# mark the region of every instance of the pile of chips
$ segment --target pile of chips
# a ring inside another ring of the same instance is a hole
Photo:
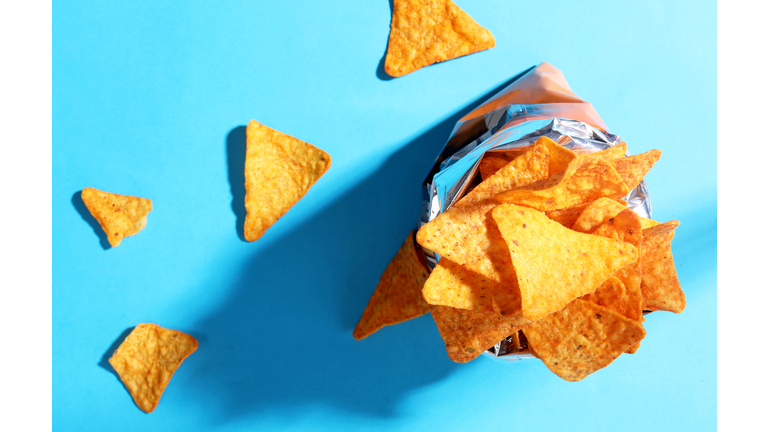
[[[468,362],[503,339],[511,337],[518,348],[542,360],[549,369],[565,380],[578,381],[609,364],[623,353],[635,353],[645,335],[643,311],[668,311],[679,313],[685,308],[685,298],[678,280],[671,251],[671,241],[679,221],[660,223],[639,216],[621,199],[637,186],[661,155],[658,149],[626,158],[626,143],[593,153],[578,154],[545,137],[521,151],[488,152],[478,165],[482,181],[442,214],[417,231],[417,243],[442,257],[422,286],[417,310],[431,311],[450,358],[457,362]],[[376,302],[376,292],[365,312],[388,318],[391,324],[415,317],[415,306]],[[418,289],[415,277],[410,286],[388,287],[390,291]],[[377,292],[390,283],[381,280]],[[397,307],[410,312],[398,316]],[[360,333],[356,330],[357,340],[368,335]]]

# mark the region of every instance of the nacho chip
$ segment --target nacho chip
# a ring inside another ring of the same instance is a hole
[[[399,77],[434,63],[445,61],[494,47],[495,40],[491,32],[477,24],[473,19],[450,0],[435,0],[426,2],[419,0],[394,0],[390,34],[384,67],[387,74],[394,77]]]
[[[676,313],[680,313],[685,309],[686,300],[678,279],[671,249],[671,243],[674,236],[674,230],[679,225],[679,221],[671,221],[643,230],[644,241],[641,250],[643,266],[642,284],[643,306],[644,310],[658,311],[662,310]]]
[[[583,211],[590,203],[584,203],[575,206],[562,209],[554,210],[545,212],[545,215],[550,219],[561,224],[562,225],[567,228],[572,228],[578,218]]]
[[[422,295],[422,289],[428,276],[428,271],[418,258],[413,241],[413,232],[411,232],[395,256],[386,268],[356,327],[353,332],[353,337],[357,340],[363,339],[385,326],[397,324],[417,317],[429,312],[434,307],[425,301]]]
[[[493,294],[497,289],[498,282],[491,281],[476,273],[466,270],[460,265],[442,257],[437,265],[430,274],[424,285],[422,292],[426,302],[433,305],[438,305],[461,309],[492,311]]]
[[[99,223],[104,231],[111,246],[116,247],[120,244],[122,239],[136,234],[146,227],[148,213],[152,210],[152,200],[133,196],[120,195],[99,190],[87,186],[81,193],[81,197],[89,211]]]
[[[643,230],[660,224],[660,223],[654,220],[646,218],[640,217],[641,222],[641,226]]]
[[[547,147],[550,153],[550,158],[549,173],[547,178],[564,171],[576,156],[574,152],[560,145],[548,137],[543,136],[538,138],[535,144],[538,145],[543,145]]]
[[[148,413],[153,412],[172,376],[184,360],[198,348],[198,342],[194,337],[179,331],[167,329],[153,324],[139,324],[130,333],[110,358],[109,362],[118,374],[121,380],[129,391],[138,407]]]
[[[570,303],[563,309],[521,329],[528,340],[529,346],[550,370],[566,381],[580,381],[592,373],[607,366],[629,348],[644,338],[646,333],[641,324],[596,304],[577,299]]]
[[[661,150],[652,150],[638,155],[629,156],[621,159],[611,161],[627,187],[630,191],[639,185],[640,182],[653,166],[659,159],[661,155]]]
[[[564,172],[552,176],[545,180],[521,187],[496,195],[496,199],[500,202],[525,206],[541,211],[548,211],[561,209],[596,200],[601,197],[610,197],[627,194],[629,190],[611,164],[601,158],[587,154],[577,156]]]
[[[627,354],[635,354],[638,350],[641,344],[642,343],[638,342],[629,347],[625,352]]]
[[[593,155],[601,157],[608,160],[615,160],[623,158],[626,156],[627,147],[625,141],[618,144],[596,152],[592,153]]]
[[[331,164],[331,158],[327,153],[309,144],[260,124],[253,119],[247,126],[247,147],[245,167],[245,205],[247,213],[244,225],[244,238],[251,242],[260,238],[268,228],[280,218],[304,196],[312,185],[328,170]]]
[[[628,318],[639,321],[642,316],[642,300],[639,288],[634,292],[628,292],[626,285],[618,277],[612,276],[594,292],[580,297],[581,300],[587,301],[607,308]]]
[[[594,291],[616,271],[637,259],[638,251],[634,246],[620,241],[572,231],[549,219],[541,212],[525,207],[506,204],[494,208],[491,213],[508,247],[517,275],[522,304],[522,314],[533,322],[562,308],[571,300]]]
[[[573,224],[572,229],[585,233],[590,233],[601,224],[618,214],[627,207],[610,198],[603,197],[596,200],[588,205]]]
[[[498,157],[489,156],[485,156],[479,163],[479,170],[482,180],[485,181],[486,180],[495,173],[510,162],[506,160]]]
[[[497,172],[481,183],[457,202],[453,207],[464,207],[473,205],[484,200],[493,199],[496,194],[514,188],[528,185],[540,180],[546,179],[550,164],[549,151],[545,145],[536,145],[512,161],[506,164]]]
[[[432,316],[444,341],[449,358],[455,362],[462,363],[467,362],[479,356],[484,351],[493,346],[501,340],[517,332],[523,325],[517,319],[502,317],[493,312],[472,311],[441,306],[437,306],[432,312]]]

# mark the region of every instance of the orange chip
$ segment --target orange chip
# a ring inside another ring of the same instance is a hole
[[[625,353],[630,354],[635,354],[639,348],[641,344],[642,343],[638,342],[629,347],[625,352]]]
[[[580,299],[603,306],[628,318],[641,322],[642,312],[642,298],[639,288],[634,292],[629,292],[625,284],[617,277],[611,276],[607,281],[600,285],[596,291],[581,297]]]
[[[479,169],[482,180],[484,181],[510,162],[506,160],[498,157],[486,156],[479,162]]]
[[[596,304],[577,299],[568,304],[565,308],[521,329],[528,340],[529,346],[551,371],[567,381],[580,381],[592,373],[607,366],[629,348],[644,338],[646,333],[641,324]]]
[[[561,172],[565,171],[569,164],[576,158],[576,154],[572,151],[560,145],[548,137],[543,136],[538,138],[535,144],[538,145],[543,145],[547,147],[550,153],[550,161],[548,177],[550,177]]]
[[[435,0],[427,2],[419,0],[394,0],[390,34],[384,68],[387,74],[394,77],[399,77],[434,63],[445,61],[494,47],[495,40],[491,32],[477,24],[473,19],[450,0]]]
[[[133,196],[120,195],[99,190],[87,186],[81,193],[81,197],[89,211],[99,223],[104,231],[111,246],[116,247],[120,244],[122,239],[136,234],[146,227],[148,213],[152,210],[152,200]]]
[[[244,236],[247,241],[256,241],[273,224],[304,196],[310,188],[330,167],[331,159],[328,154],[312,145],[262,125],[252,119],[246,129],[247,143],[245,170],[245,186],[246,190],[245,203],[247,213],[244,225]]]
[[[646,218],[640,217],[641,222],[641,226],[643,230],[660,224],[660,223],[654,220]]]
[[[650,150],[650,151],[637,155],[630,156],[623,158],[611,161],[619,174],[630,191],[636,187],[653,166],[659,159],[661,155],[661,150]]]
[[[549,219],[541,212],[525,207],[506,204],[494,208],[491,213],[508,247],[517,275],[522,304],[522,314],[533,322],[562,308],[571,300],[594,291],[616,271],[637,259],[638,251],[634,246],[621,241],[575,232]]]
[[[671,221],[642,230],[644,238],[641,251],[642,255],[643,269],[642,281],[643,309],[654,311],[662,310],[680,313],[685,309],[686,300],[677,275],[671,249],[671,243],[674,236],[674,230],[679,225],[679,221]]]
[[[411,232],[395,256],[386,268],[361,318],[353,332],[353,336],[356,340],[360,340],[372,334],[385,326],[397,324],[417,317],[429,312],[434,307],[425,301],[422,295],[422,289],[428,276],[428,271],[418,258],[413,241],[413,233]]]
[[[604,197],[596,200],[588,205],[579,216],[571,228],[577,231],[585,233],[590,233],[601,224],[618,214],[627,207],[610,198]]]
[[[470,310],[481,310],[492,311],[493,294],[497,289],[498,282],[489,280],[480,275],[465,269],[460,265],[442,257],[427,279],[423,289],[423,297],[430,304]]]
[[[455,362],[462,363],[467,362],[479,356],[484,351],[493,346],[501,340],[517,332],[523,326],[518,319],[502,317],[493,312],[474,311],[438,306],[432,312],[432,316],[444,341],[449,358]]]
[[[572,228],[574,224],[582,212],[590,203],[584,203],[575,206],[557,210],[547,211],[546,210],[545,215],[552,220],[559,223],[567,228]]]
[[[481,201],[491,199],[500,192],[522,186],[528,185],[540,180],[546,179],[550,163],[549,150],[543,145],[537,145],[505,165],[493,175],[486,179],[457,202],[453,207],[464,207],[473,205]]]
[[[592,201],[605,196],[611,197],[619,195],[626,195],[629,190],[611,164],[602,158],[586,154],[577,156],[564,172],[527,186],[521,187],[496,195],[496,199],[500,202],[525,206],[542,211],[548,211],[561,209]]]
[[[172,376],[184,360],[199,347],[195,338],[182,332],[168,329],[152,324],[139,324],[131,332],[114,353],[109,361],[132,396],[138,407],[149,414],[156,408],[161,397]]]
[[[626,154],[627,147],[625,142],[621,142],[621,143],[593,153],[591,154],[610,160],[614,160],[624,158]]]

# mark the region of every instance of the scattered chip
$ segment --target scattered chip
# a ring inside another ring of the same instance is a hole
[[[644,239],[642,248],[643,272],[642,281],[643,309],[654,311],[660,310],[680,313],[685,309],[686,300],[678,279],[671,249],[671,242],[674,237],[674,230],[679,225],[679,221],[671,221],[643,230]]]
[[[365,338],[385,326],[397,324],[428,313],[434,307],[425,301],[422,295],[422,290],[428,275],[428,271],[418,258],[413,241],[413,233],[411,232],[395,256],[386,268],[361,318],[353,332],[353,336],[357,341]]]
[[[646,333],[641,324],[596,304],[577,299],[568,304],[565,308],[521,329],[528,340],[529,346],[550,370],[565,380],[573,382],[582,380],[592,373],[607,366],[629,348],[644,338]]]
[[[309,144],[260,124],[253,119],[247,126],[247,149],[245,167],[245,205],[247,213],[244,225],[244,238],[251,242],[260,238],[268,228],[280,218],[306,194],[309,189],[331,166],[331,158],[327,153]]]
[[[390,34],[384,68],[387,74],[394,77],[399,77],[431,64],[452,59],[494,47],[495,40],[491,32],[477,24],[473,19],[450,0],[435,0],[427,2],[419,0],[394,0]]]
[[[152,210],[152,200],[133,196],[120,195],[99,190],[87,186],[81,193],[81,197],[89,211],[99,223],[104,231],[111,246],[115,247],[119,245],[122,239],[136,234],[146,227],[148,213]]]
[[[589,204],[582,212],[574,223],[572,227],[575,231],[586,233],[590,233],[604,222],[615,216],[627,207],[610,198],[603,197],[596,200]]]
[[[619,175],[609,161],[587,154],[577,156],[564,172],[552,176],[545,180],[504,192],[495,196],[499,202],[520,205],[533,208],[540,211],[548,211],[561,209],[592,201],[602,197],[611,197],[619,195],[626,195],[629,191]]]
[[[499,341],[517,332],[523,326],[518,319],[502,317],[493,312],[474,311],[438,306],[432,312],[432,316],[445,343],[449,358],[455,362],[464,363],[476,358],[484,351],[493,346]]]
[[[637,259],[638,251],[635,247],[624,242],[597,236],[575,232],[549,219],[541,212],[525,207],[506,204],[494,208],[491,213],[508,247],[517,275],[522,302],[522,314],[533,322],[562,308],[571,300],[594,291],[616,271]]]
[[[639,185],[643,178],[660,158],[661,154],[661,150],[651,150],[644,153],[623,158],[611,161],[627,187],[630,191]],[[620,197],[625,195],[618,195]]]
[[[132,396],[138,407],[148,413],[153,412],[172,376],[184,360],[198,348],[198,342],[194,337],[179,331],[167,329],[153,324],[139,324],[131,332],[114,353],[109,361]]]

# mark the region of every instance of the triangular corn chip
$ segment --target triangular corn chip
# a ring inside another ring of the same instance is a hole
[[[360,340],[372,334],[385,326],[397,324],[428,313],[434,307],[426,302],[422,295],[422,290],[428,275],[428,270],[419,260],[413,241],[413,233],[411,232],[395,256],[386,268],[361,318],[353,332],[353,336],[356,340]]]
[[[568,304],[565,308],[521,329],[528,340],[529,346],[551,371],[567,381],[580,381],[590,374],[605,367],[633,345],[643,339],[646,333],[641,324],[596,304],[577,299]]]
[[[659,159],[661,155],[661,150],[651,150],[644,153],[610,161],[630,191],[636,187]]]
[[[457,202],[453,207],[464,207],[473,205],[481,201],[491,199],[496,195],[501,192],[518,187],[528,185],[540,180],[546,179],[550,164],[549,149],[544,145],[536,145],[504,166],[493,175],[486,179]]]
[[[602,158],[587,154],[577,156],[571,163],[566,170],[545,180],[499,194],[495,197],[499,202],[526,206],[542,211],[548,211],[561,209],[592,201],[605,196],[611,197],[619,195],[626,195],[629,191],[619,175],[610,163]]]
[[[547,147],[550,153],[550,162],[547,178],[564,171],[576,156],[574,152],[560,145],[548,137],[543,136],[538,138],[535,144],[538,145],[543,145]]]
[[[647,229],[660,224],[660,223],[654,220],[646,218],[640,217],[641,222],[641,226],[643,230]]]
[[[602,197],[589,204],[582,212],[574,223],[572,229],[579,232],[590,233],[604,222],[618,214],[627,207],[610,198]]]
[[[462,363],[467,362],[479,356],[484,351],[493,346],[501,340],[518,331],[523,325],[515,318],[502,317],[493,312],[474,311],[458,309],[442,306],[437,306],[432,312],[432,316],[444,341],[449,358],[455,362]]]
[[[643,230],[643,243],[641,251],[642,255],[643,269],[642,281],[643,309],[654,311],[662,310],[680,313],[685,309],[686,300],[677,275],[671,248],[671,242],[674,237],[674,230],[679,225],[679,221],[670,221]]]
[[[182,332],[168,329],[152,324],[139,324],[131,332],[114,353],[109,361],[132,396],[139,408],[148,413],[156,408],[161,397],[172,376],[184,360],[198,348],[198,343],[195,338]]]
[[[618,144],[596,152],[592,153],[592,155],[598,156],[608,160],[614,160],[624,158],[626,154],[627,147],[625,141]]]
[[[554,210],[545,212],[545,215],[552,220],[559,223],[567,228],[572,228],[574,224],[583,211],[590,203],[577,204],[578,205],[562,209]]]
[[[562,308],[571,300],[594,291],[616,271],[637,259],[638,251],[634,246],[621,241],[575,232],[549,219],[541,212],[525,207],[506,204],[494,208],[491,213],[508,247],[517,275],[522,304],[522,314],[533,322]]]
[[[506,160],[498,157],[489,156],[485,156],[479,163],[479,170],[482,180],[485,181],[491,176],[502,168],[510,162]]]
[[[82,199],[89,211],[99,223],[104,231],[111,246],[115,247],[119,245],[122,239],[136,234],[146,227],[147,215],[152,209],[152,200],[133,196],[120,195],[102,191],[89,187],[82,190],[81,195]]]
[[[468,271],[458,264],[451,261],[447,257],[442,257],[425,282],[423,290],[423,298],[432,305],[438,305],[461,309],[493,311],[493,294],[498,288],[499,282],[491,281],[476,273]]]
[[[431,64],[452,59],[487,49],[495,46],[495,40],[491,32],[477,24],[473,19],[450,0],[435,0],[431,1],[413,0],[394,0],[390,34],[384,67],[387,74],[394,77],[399,77]]]
[[[247,241],[254,241],[261,237],[267,229],[281,217],[306,194],[309,189],[331,166],[331,158],[326,152],[300,140],[267,127],[252,120],[246,128],[247,146],[245,169],[245,205],[247,212],[244,225],[244,236]]]

